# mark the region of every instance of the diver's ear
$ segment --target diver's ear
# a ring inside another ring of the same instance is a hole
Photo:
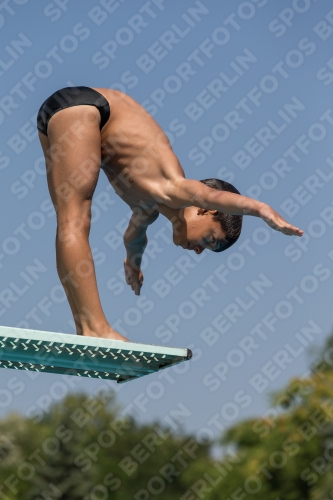
[[[201,208],[198,208],[197,214],[200,215],[204,215],[208,214],[215,215],[218,213],[218,210],[213,210]]]

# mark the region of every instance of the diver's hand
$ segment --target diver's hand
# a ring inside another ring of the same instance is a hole
[[[304,231],[290,224],[281,216],[268,205],[262,204],[259,211],[259,216],[272,228],[277,231],[279,231],[287,235],[303,236]]]
[[[124,266],[126,283],[131,286],[132,289],[135,293],[135,295],[140,295],[140,291],[142,286],[144,277],[142,272],[141,269],[137,269],[132,267],[129,262],[127,258],[125,258],[124,262]]]

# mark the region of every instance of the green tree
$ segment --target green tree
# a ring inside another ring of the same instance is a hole
[[[250,419],[236,424],[221,436],[221,443],[232,447],[237,455],[239,460],[220,487],[216,488],[208,500],[216,500],[221,498],[222,494],[224,499],[235,498],[265,500],[327,500],[333,497],[333,338],[330,336],[318,360],[314,362],[307,378],[295,378],[281,391],[273,395],[272,403],[277,411],[276,417]]]
[[[197,474],[201,475],[208,471],[212,462],[209,452],[209,446],[198,445],[192,437],[183,432],[180,425],[177,434],[157,422],[150,425],[140,425],[133,419],[121,417],[120,409],[112,395],[107,394],[88,396],[84,394],[68,396],[60,402],[52,406],[49,411],[40,418],[26,419],[15,414],[0,422],[0,435],[6,436],[1,455],[0,490],[10,500],[52,500],[58,498],[62,500],[95,500],[106,499],[119,500],[158,495],[165,500],[171,500],[184,494],[195,482]]]

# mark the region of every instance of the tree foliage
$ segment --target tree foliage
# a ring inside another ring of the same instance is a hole
[[[149,425],[139,425],[135,420],[122,417],[113,396],[103,394],[91,396],[80,394],[67,396],[63,401],[52,406],[49,412],[34,420],[12,414],[0,423],[1,448],[0,461],[0,482],[3,492],[9,499],[36,500],[61,498],[61,500],[82,500],[119,499],[161,495],[165,499],[170,500],[183,493],[190,487],[197,473],[203,474],[209,467],[210,459],[208,446],[198,445],[192,437],[183,433],[175,433],[157,423]]]
[[[333,358],[333,339],[329,338],[320,357],[313,365],[307,377],[293,379],[283,390],[273,395],[272,401],[276,416],[269,418],[257,418],[241,422],[226,431],[221,439],[222,443],[233,447],[239,460],[223,484],[223,498],[228,499],[239,498],[246,500],[255,498],[259,500],[326,500],[333,499]],[[211,495],[211,500],[221,498],[222,486]]]

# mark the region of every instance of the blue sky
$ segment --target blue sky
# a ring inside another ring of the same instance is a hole
[[[0,56],[1,83],[0,110],[0,173],[3,189],[1,200],[1,324],[74,334],[70,311],[61,291],[55,267],[55,219],[47,190],[42,153],[35,129],[35,116],[42,102],[54,91],[71,84],[121,89],[143,104],[168,134],[187,177],[198,179],[216,177],[232,182],[241,193],[260,197],[306,233],[301,240],[272,232],[261,219],[245,217],[242,236],[234,247],[221,255],[205,251],[199,258],[172,245],[169,222],[161,216],[148,231],[150,243],[144,263],[145,280],[140,299],[125,285],[121,274],[124,250],[121,240],[130,209],[114,194],[102,172],[94,200],[91,246],[94,250],[100,295],[108,318],[136,342],[193,348],[193,361],[120,387],[111,384],[108,390],[117,390],[119,401],[142,421],[165,420],[175,407],[184,409],[184,427],[200,436],[216,434],[234,421],[269,410],[268,394],[282,386],[291,377],[307,372],[312,347],[322,345],[332,328],[332,254],[333,110],[331,99],[333,80],[333,15],[330,0],[235,1],[131,2],[87,1],[79,5],[73,2],[9,3],[1,12],[0,23],[3,41]],[[57,401],[69,391],[96,392],[102,384],[98,380],[63,379],[59,376],[1,370],[0,395],[0,416],[15,410],[27,415],[47,401]],[[19,380],[24,390],[14,389]]]

